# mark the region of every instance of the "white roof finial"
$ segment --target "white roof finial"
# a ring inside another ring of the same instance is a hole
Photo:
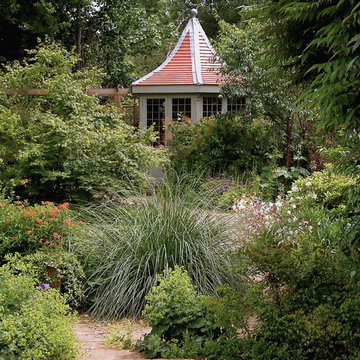
[[[197,9],[191,9],[190,13],[192,17],[197,17],[198,13]]]

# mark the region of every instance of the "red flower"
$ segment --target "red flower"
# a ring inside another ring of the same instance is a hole
[[[42,237],[41,239],[40,237],[39,242],[42,243],[44,239]]]
[[[32,234],[34,232],[31,230],[27,230],[26,233],[28,234]]]
[[[29,180],[25,178],[25,179],[22,180],[23,184],[26,184]]]
[[[57,214],[58,210],[57,209],[53,209],[49,211],[49,214],[52,216]]]
[[[38,224],[42,224],[44,221],[44,219],[39,219],[37,220]]]
[[[44,204],[47,205],[52,205],[55,203],[50,201],[45,201]]]
[[[23,205],[21,205],[17,206],[18,209],[22,210],[23,209]]]
[[[3,203],[0,204],[3,208],[4,207],[8,204]]]
[[[66,218],[65,223],[70,224],[73,222],[69,219],[67,219]]]
[[[59,205],[59,209],[63,209],[68,207],[69,205],[69,203],[63,203]]]

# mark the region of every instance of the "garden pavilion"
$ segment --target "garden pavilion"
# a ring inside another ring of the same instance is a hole
[[[197,9],[191,9],[191,16],[176,45],[168,57],[158,68],[136,81],[132,83],[132,92],[139,100],[139,127],[147,128],[154,124],[155,130],[160,134],[158,144],[164,144],[169,135],[166,126],[171,121],[176,121],[185,118],[190,119],[194,122],[204,117],[208,117],[214,114],[224,113],[228,111],[237,111],[244,107],[247,99],[242,97],[229,101],[224,97],[219,97],[220,87],[224,82],[224,77],[221,73],[221,64],[197,17]]]

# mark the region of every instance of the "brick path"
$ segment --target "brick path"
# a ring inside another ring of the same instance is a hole
[[[104,343],[107,332],[107,325],[103,322],[97,322],[86,315],[82,315],[74,327],[78,343],[81,348],[79,360],[134,360],[143,359],[138,353],[127,350],[119,350],[107,347]],[[139,338],[147,331],[142,328],[137,330],[135,336]]]

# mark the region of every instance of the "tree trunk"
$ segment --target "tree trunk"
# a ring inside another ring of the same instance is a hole
[[[290,171],[292,159],[292,153],[291,149],[292,141],[292,121],[291,117],[289,117],[287,118],[286,129],[287,146],[286,155],[286,168],[289,172]],[[287,184],[288,186],[288,178],[285,178],[284,184],[286,188]]]
[[[81,57],[82,53],[82,46],[81,48],[82,42],[82,32],[81,13],[81,9],[79,6],[76,11],[76,52],[79,57]],[[78,63],[78,69],[81,70],[82,68],[82,60],[80,59]]]

